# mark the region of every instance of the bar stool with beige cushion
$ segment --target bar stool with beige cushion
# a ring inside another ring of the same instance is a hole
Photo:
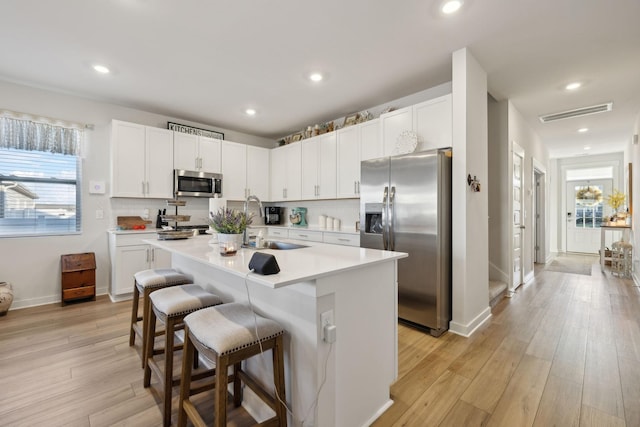
[[[214,426],[221,427],[226,426],[227,386],[228,382],[234,382],[234,406],[239,407],[242,401],[242,391],[241,382],[248,386],[266,403],[275,411],[275,416],[263,423],[270,425],[287,426],[287,417],[285,397],[283,343],[284,329],[274,321],[255,314],[250,308],[238,303],[229,303],[197,311],[184,317],[185,331],[185,341],[180,395],[179,426],[185,427],[188,419],[196,426],[206,425],[191,400],[191,359],[196,349],[202,355],[213,361],[215,365],[214,408]],[[241,368],[242,361],[270,349],[272,350],[273,378],[275,389],[275,397]],[[232,378],[227,375],[229,366],[234,366]]]
[[[163,396],[163,418],[164,426],[169,426],[171,422],[172,387],[179,384],[180,377],[173,379],[173,354],[175,350],[180,350],[182,346],[174,346],[174,333],[183,327],[183,320],[185,316],[198,310],[217,305],[223,302],[218,296],[206,291],[196,284],[187,284],[160,289],[150,294],[151,306],[149,318],[149,326],[146,343],[144,347],[146,360],[143,384],[146,389],[150,384],[152,371],[158,377]],[[156,319],[165,325],[165,341],[163,350],[155,349],[155,341]],[[154,354],[164,353],[164,368],[160,367],[159,363],[154,359]]]
[[[167,269],[151,269],[140,271],[134,274],[134,279],[132,309],[130,330],[129,345],[134,346],[136,335],[141,337],[142,343],[142,367],[144,367],[145,361],[144,355],[145,335],[145,331],[148,330],[148,321],[150,309],[149,295],[154,291],[171,286],[186,284],[191,282],[190,278],[174,269],[169,268]],[[141,293],[143,297],[143,312],[141,317],[138,313],[139,305],[139,300]],[[137,323],[142,320],[142,327]]]

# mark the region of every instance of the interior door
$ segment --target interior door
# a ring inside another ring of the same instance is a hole
[[[611,194],[612,188],[612,179],[603,180],[575,181],[568,181],[566,185],[566,230],[567,252],[591,253],[597,254],[600,247],[600,228],[605,215],[604,202],[606,195]]]
[[[512,265],[511,290],[515,290],[524,281],[523,270],[523,239],[525,226],[524,223],[523,180],[524,150],[513,142],[512,159]]]

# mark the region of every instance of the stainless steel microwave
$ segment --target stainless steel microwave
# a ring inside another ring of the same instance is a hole
[[[216,195],[222,196],[222,174],[193,171],[181,170],[176,169],[174,172],[174,194],[177,196],[204,197],[210,198]]]

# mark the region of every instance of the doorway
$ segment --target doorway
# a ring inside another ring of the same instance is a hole
[[[586,253],[597,254],[600,247],[601,227],[604,215],[604,194],[611,194],[613,184],[612,179],[602,179],[598,180],[588,180],[566,181],[566,232],[567,252]]]
[[[525,228],[524,219],[524,160],[525,150],[515,142],[512,142],[511,177],[510,182],[512,183],[511,188],[512,227],[511,244],[511,255],[512,263],[509,292],[514,292],[516,288],[524,282],[523,240]]]
[[[533,262],[539,264],[543,264],[547,262],[546,224],[547,223],[546,206],[546,170],[540,163],[533,159],[533,181],[534,185],[533,204],[534,219],[533,220]]]

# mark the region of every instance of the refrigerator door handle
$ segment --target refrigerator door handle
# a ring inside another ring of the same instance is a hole
[[[383,249],[388,251],[387,227],[388,207],[387,203],[388,199],[388,193],[389,187],[385,186],[383,195],[382,208],[382,231]]]
[[[395,245],[394,222],[394,205],[396,189],[395,186],[391,187],[391,192],[389,198],[389,209],[388,207],[389,212],[388,216],[389,242],[389,250],[395,250]]]

